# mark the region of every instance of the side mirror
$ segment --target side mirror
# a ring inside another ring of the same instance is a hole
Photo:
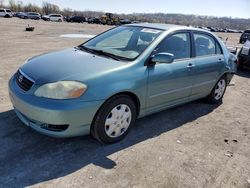
[[[169,53],[159,53],[157,54],[153,56],[152,55],[151,62],[154,63],[172,63],[174,60],[174,55]]]

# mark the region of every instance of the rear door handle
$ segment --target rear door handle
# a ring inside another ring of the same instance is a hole
[[[218,62],[222,62],[223,60],[224,59],[220,58],[219,57]]]

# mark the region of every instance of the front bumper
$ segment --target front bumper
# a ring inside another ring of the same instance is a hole
[[[71,137],[75,136],[86,135],[90,133],[90,127],[93,119],[97,111],[103,103],[103,100],[86,102],[80,101],[76,99],[74,100],[57,100],[42,98],[37,97],[32,94],[26,93],[17,85],[15,79],[11,78],[9,82],[9,95],[14,108],[17,115],[22,122],[28,126],[43,134],[55,137]],[[68,125],[67,130],[57,131],[51,131],[46,128],[46,124],[51,125]]]

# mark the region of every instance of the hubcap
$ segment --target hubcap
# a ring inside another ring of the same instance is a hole
[[[223,95],[226,87],[226,83],[224,79],[223,79],[219,81],[216,87],[215,92],[215,99],[217,100],[221,99],[221,98]]]
[[[108,136],[114,138],[118,137],[125,133],[129,126],[131,121],[132,116],[131,109],[125,104],[120,104],[111,110],[111,111],[108,115],[105,122],[105,131]]]

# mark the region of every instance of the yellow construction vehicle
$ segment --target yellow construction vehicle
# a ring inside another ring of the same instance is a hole
[[[120,24],[120,20],[119,17],[114,15],[115,14],[109,13],[105,13],[105,15],[102,15],[100,18],[101,23],[104,25],[118,25]]]

